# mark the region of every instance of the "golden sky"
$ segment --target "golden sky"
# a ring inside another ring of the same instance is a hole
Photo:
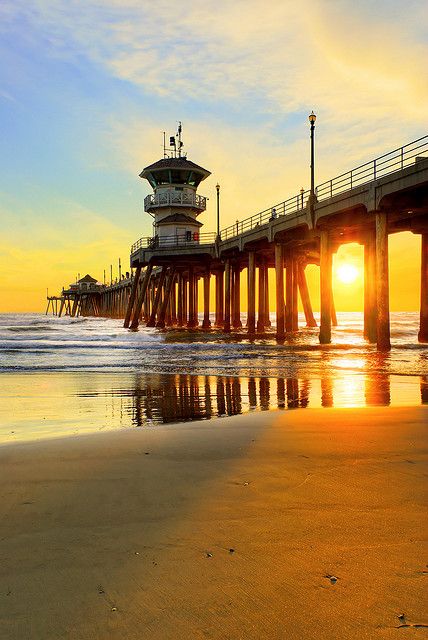
[[[162,131],[173,134],[182,119],[187,156],[213,173],[200,187],[200,193],[210,198],[207,212],[200,217],[206,231],[215,231],[215,183],[220,182],[222,227],[293,196],[309,183],[309,134],[307,116],[312,109],[317,113],[316,140],[316,179],[318,183],[424,135],[428,99],[426,17],[426,3],[416,0],[403,4],[397,0],[367,2],[314,0],[308,7],[284,0],[267,3],[254,0],[188,2],[133,0],[67,0],[38,0],[28,3],[5,0],[0,4],[0,107],[3,126],[0,183],[0,271],[0,311],[41,311],[45,305],[46,286],[52,294],[87,272],[101,280],[113,263],[116,276],[119,255],[126,271],[130,245],[141,236],[151,235],[151,218],[143,212],[142,202],[150,187],[137,177],[142,168],[162,156]],[[390,237],[391,310],[418,310],[420,239],[408,233]],[[361,277],[352,286],[334,283],[337,310],[362,309]],[[352,262],[362,271],[361,247],[343,247],[335,260]],[[318,306],[318,269],[307,268],[314,306]]]

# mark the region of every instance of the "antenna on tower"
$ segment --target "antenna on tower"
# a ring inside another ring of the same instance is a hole
[[[178,126],[177,136],[178,142],[178,156],[181,157],[181,150],[183,146],[183,143],[181,139],[182,129],[182,123],[183,122],[179,121]]]
[[[166,151],[166,133],[167,132],[163,131],[163,158],[165,159],[167,156]]]

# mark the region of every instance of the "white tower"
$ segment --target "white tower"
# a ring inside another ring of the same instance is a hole
[[[181,127],[181,122],[176,136],[170,136],[170,146],[167,150],[164,143],[164,158],[147,167],[139,174],[141,178],[147,179],[155,192],[144,199],[144,210],[154,218],[154,232],[153,245],[161,247],[197,244],[200,240],[200,230],[202,223],[197,220],[198,215],[206,209],[206,198],[196,193],[198,185],[211,174],[210,172],[190,161],[182,154]]]

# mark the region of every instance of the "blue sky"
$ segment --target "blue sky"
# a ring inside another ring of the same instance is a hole
[[[222,184],[222,215],[225,225],[289,197],[308,184],[308,114],[313,108],[317,114],[317,182],[321,181],[426,133],[425,108],[428,99],[426,13],[426,2],[384,2],[314,1],[305,6],[282,0],[267,4],[254,0],[189,2],[116,0],[77,2],[70,0],[15,2],[3,0],[0,6],[0,110],[2,145],[0,176],[0,213],[4,234],[0,246],[0,259],[11,280],[3,284],[1,307],[24,272],[21,262],[27,255],[35,265],[28,289],[35,298],[47,281],[54,288],[71,279],[75,272],[98,269],[98,275],[119,254],[125,262],[130,244],[140,236],[150,234],[150,219],[142,213],[142,200],[150,189],[137,177],[142,168],[161,156],[161,130],[173,134],[178,120],[183,120],[185,146],[190,158],[208,168],[214,174],[199,190],[213,199],[216,180]],[[208,231],[214,228],[214,211],[208,210],[204,222]]]

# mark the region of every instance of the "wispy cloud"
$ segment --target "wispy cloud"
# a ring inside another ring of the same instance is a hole
[[[142,87],[146,91],[181,102],[188,99],[232,102],[238,98],[241,107],[248,103],[256,111],[275,114],[279,108],[285,114],[317,103],[326,118],[339,127],[345,116],[348,123],[356,120],[412,117],[422,122],[422,106],[428,95],[428,85],[425,64],[427,44],[419,30],[423,2],[410,3],[404,17],[398,2],[382,2],[383,9],[378,19],[373,20],[373,5],[369,3],[312,1],[306,11],[292,2],[273,0],[265,11],[258,0],[188,2],[180,5],[171,0],[162,0],[158,3],[108,0],[101,2],[48,2],[37,0],[24,10],[27,20],[40,26],[50,39],[52,54],[83,54],[115,76]]]
[[[180,5],[171,0],[161,0],[157,3],[107,0],[87,3],[37,0],[29,6],[22,4],[20,8],[26,20],[46,36],[51,56],[85,57],[113,77],[129,83],[143,92],[139,114],[141,122],[154,124],[156,133],[164,127],[165,117],[173,112],[179,117],[187,113],[194,129],[203,127],[227,130],[227,138],[241,144],[244,135],[250,134],[257,156],[281,138],[288,145],[302,139],[303,130],[296,126],[297,113],[305,121],[308,110],[314,107],[319,116],[319,148],[326,158],[330,156],[352,164],[410,140],[425,129],[425,105],[428,100],[426,62],[428,47],[419,27],[424,3],[413,1],[403,17],[399,2],[381,2],[374,20],[372,3],[330,2],[315,0],[305,11],[294,3],[274,0],[265,11],[258,0],[188,2]],[[162,104],[158,120],[150,107],[150,96]],[[206,144],[206,137],[198,145]]]

